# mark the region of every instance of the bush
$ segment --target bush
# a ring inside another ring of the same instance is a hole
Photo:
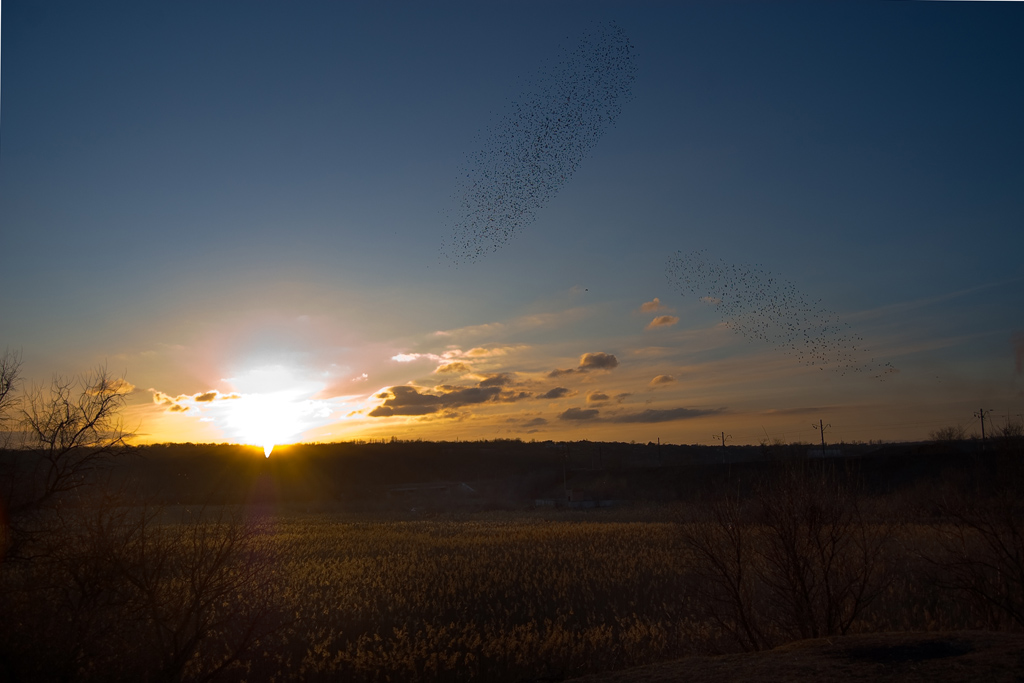
[[[746,650],[761,650],[792,640],[845,634],[851,630],[866,607],[882,593],[891,578],[885,564],[885,552],[892,530],[888,524],[869,524],[863,519],[857,495],[850,486],[841,484],[835,475],[806,464],[791,464],[757,486],[754,497],[746,502],[730,496],[709,506],[703,519],[682,526],[684,543],[695,553],[698,590],[709,609],[707,616]]]

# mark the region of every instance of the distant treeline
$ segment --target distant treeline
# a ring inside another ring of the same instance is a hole
[[[376,509],[426,499],[436,504],[472,503],[502,508],[529,506],[537,499],[566,497],[568,492],[592,498],[660,502],[712,496],[728,482],[733,492],[780,460],[822,461],[831,469],[848,473],[876,492],[885,493],[971,465],[977,458],[967,446],[951,444],[844,445],[840,457],[815,458],[816,450],[808,445],[736,446],[723,447],[595,442],[526,442],[515,440],[468,442],[421,442],[302,444],[276,447],[270,458],[265,458],[261,448],[226,444],[166,444],[129,447],[108,462],[105,476],[119,487],[128,488],[162,504],[215,504],[252,502],[260,500],[288,503],[328,502],[354,509]],[[33,459],[30,451],[7,451],[2,458],[7,462]],[[445,482],[450,489],[424,487],[422,495],[400,487]]]

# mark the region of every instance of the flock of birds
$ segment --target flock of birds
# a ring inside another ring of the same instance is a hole
[[[795,357],[801,364],[840,372],[871,373],[880,378],[894,370],[890,363],[879,364],[869,357],[861,346],[863,338],[853,332],[848,324],[842,322],[836,314],[804,296],[793,284],[755,266],[729,263],[711,258],[703,250],[686,253],[679,252],[668,259],[666,274],[669,284],[685,296],[696,296],[702,301],[716,307],[727,327],[746,338],[766,342]]]
[[[458,176],[454,198],[457,206],[449,220],[449,239],[441,249],[454,264],[472,262],[508,243],[520,229],[534,221],[538,210],[557,194],[620,114],[624,103],[631,99],[631,88],[637,72],[633,47],[623,30],[614,23],[599,24],[583,35],[579,45],[554,66],[541,72],[535,83],[510,108],[497,125],[487,130],[477,152],[470,154]]]
[[[521,229],[535,220],[538,211],[564,186],[632,97],[631,88],[636,77],[635,50],[623,30],[614,23],[598,24],[583,36],[577,47],[535,81],[493,128],[488,128],[477,151],[469,155],[458,175],[454,197],[457,206],[448,220],[449,236],[441,250],[454,265],[475,261],[507,244]],[[890,364],[878,365],[859,347],[863,340],[833,313],[806,298],[794,285],[756,267],[712,260],[703,251],[671,256],[666,270],[669,281],[682,295],[694,295],[718,308],[726,325],[748,339],[765,341],[795,356],[800,363],[841,372],[872,373],[879,377],[895,371]]]

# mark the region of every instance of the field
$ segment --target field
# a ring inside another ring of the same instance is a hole
[[[609,509],[421,510],[354,511],[263,495],[238,505],[157,503],[100,486],[77,489],[75,497],[25,526],[1,572],[5,615],[0,636],[4,680],[208,680],[495,681],[562,680],[692,657],[763,651],[806,639],[900,632],[1020,631],[1022,627],[1021,518],[1017,498],[1002,460],[993,460],[972,473],[913,481],[895,493],[869,492],[870,472],[804,461],[734,471],[703,498],[634,503]]]

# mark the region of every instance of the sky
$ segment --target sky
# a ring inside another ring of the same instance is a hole
[[[819,419],[829,442],[916,440],[951,424],[979,431],[978,410],[991,411],[989,426],[1019,420],[1024,408],[1024,7],[1019,3],[319,2],[47,3],[6,1],[0,24],[0,348],[21,352],[26,389],[103,366],[126,381],[125,423],[140,442],[278,443],[389,438],[442,440],[502,438],[744,444],[770,440],[819,442]]]

